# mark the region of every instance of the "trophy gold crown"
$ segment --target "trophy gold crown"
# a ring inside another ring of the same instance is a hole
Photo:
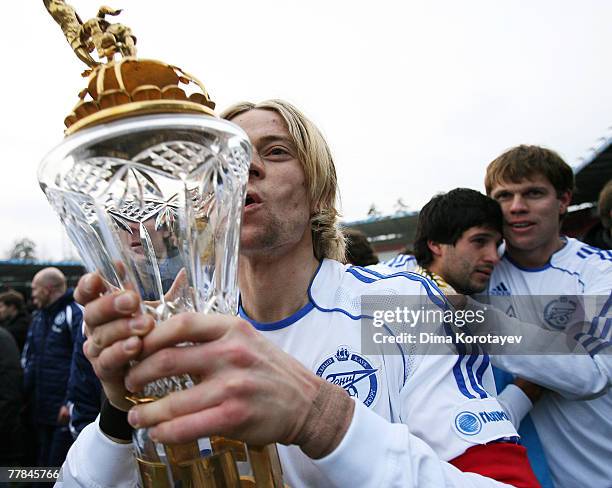
[[[106,19],[107,15],[115,16],[122,12],[102,5],[96,17],[83,23],[73,7],[60,0],[42,0],[48,11],[61,28],[77,57],[90,68],[83,73],[87,78],[87,87],[79,93],[79,100],[65,120],[66,136],[84,128],[134,115],[165,113],[191,113],[215,116],[214,110],[215,104],[210,98],[204,86],[198,79],[177,67],[157,60],[140,59],[136,57],[136,38],[129,27],[118,23],[111,23]],[[95,51],[99,60],[95,60],[91,53]]]

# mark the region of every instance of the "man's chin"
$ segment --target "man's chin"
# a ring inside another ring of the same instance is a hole
[[[513,249],[519,251],[530,251],[537,247],[537,243],[533,236],[529,235],[517,236],[510,233],[505,237],[506,243],[506,249]]]
[[[488,280],[483,283],[479,282],[471,282],[463,286],[454,289],[459,293],[466,295],[472,295],[479,294],[483,292],[488,288]]]

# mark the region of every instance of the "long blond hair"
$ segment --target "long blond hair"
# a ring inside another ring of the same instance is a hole
[[[345,262],[345,240],[338,223],[339,213],[336,208],[337,198],[337,176],[332,156],[327,143],[318,128],[294,106],[286,101],[276,99],[263,101],[259,103],[241,102],[231,106],[222,112],[221,117],[229,121],[242,113],[255,109],[271,110],[278,113],[286,122],[290,136],[298,151],[298,157],[303,167],[308,191],[313,210],[310,221],[313,242],[314,254],[317,259],[328,258]]]

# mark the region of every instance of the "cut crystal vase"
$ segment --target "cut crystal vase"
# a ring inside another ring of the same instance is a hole
[[[186,311],[236,314],[238,306],[237,272],[240,226],[252,148],[245,133],[230,122],[203,115],[174,114],[137,116],[82,130],[68,137],[45,157],[39,169],[40,185],[58,215],[88,271],[100,273],[110,290],[135,290],[142,297],[142,312],[152,315],[158,325],[175,314]],[[237,441],[216,437],[179,445],[160,445],[149,438],[147,429],[136,429],[133,436],[141,483],[145,487],[199,487],[282,486],[282,477],[275,446],[253,447]],[[135,402],[148,402],[193,385],[194,378],[184,375],[161,379],[150,384],[135,398]]]

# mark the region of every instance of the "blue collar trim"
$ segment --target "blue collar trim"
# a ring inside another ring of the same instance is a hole
[[[566,236],[560,236],[563,243],[562,247],[553,253],[551,255],[548,260],[546,264],[540,267],[536,268],[526,268],[520,265],[513,260],[509,255],[507,251],[504,254],[504,258],[508,260],[513,266],[522,271],[529,272],[540,272],[552,267],[551,261],[554,255],[564,250],[568,243]]]
[[[288,317],[279,321],[267,323],[258,322],[248,317],[241,304],[239,307],[239,316],[251,323],[258,331],[272,331],[281,329],[291,325],[299,320],[311,311],[315,307],[310,301],[300,309]]]
[[[314,281],[320,270],[323,262],[323,260],[321,260],[309,284],[307,292],[309,302],[300,309],[288,317],[279,321],[268,323],[257,322],[249,317],[243,309],[241,299],[239,302],[239,310],[238,310],[240,317],[248,321],[259,331],[272,331],[281,329],[289,326],[296,322],[306,315],[315,307],[312,301],[310,290]]]

